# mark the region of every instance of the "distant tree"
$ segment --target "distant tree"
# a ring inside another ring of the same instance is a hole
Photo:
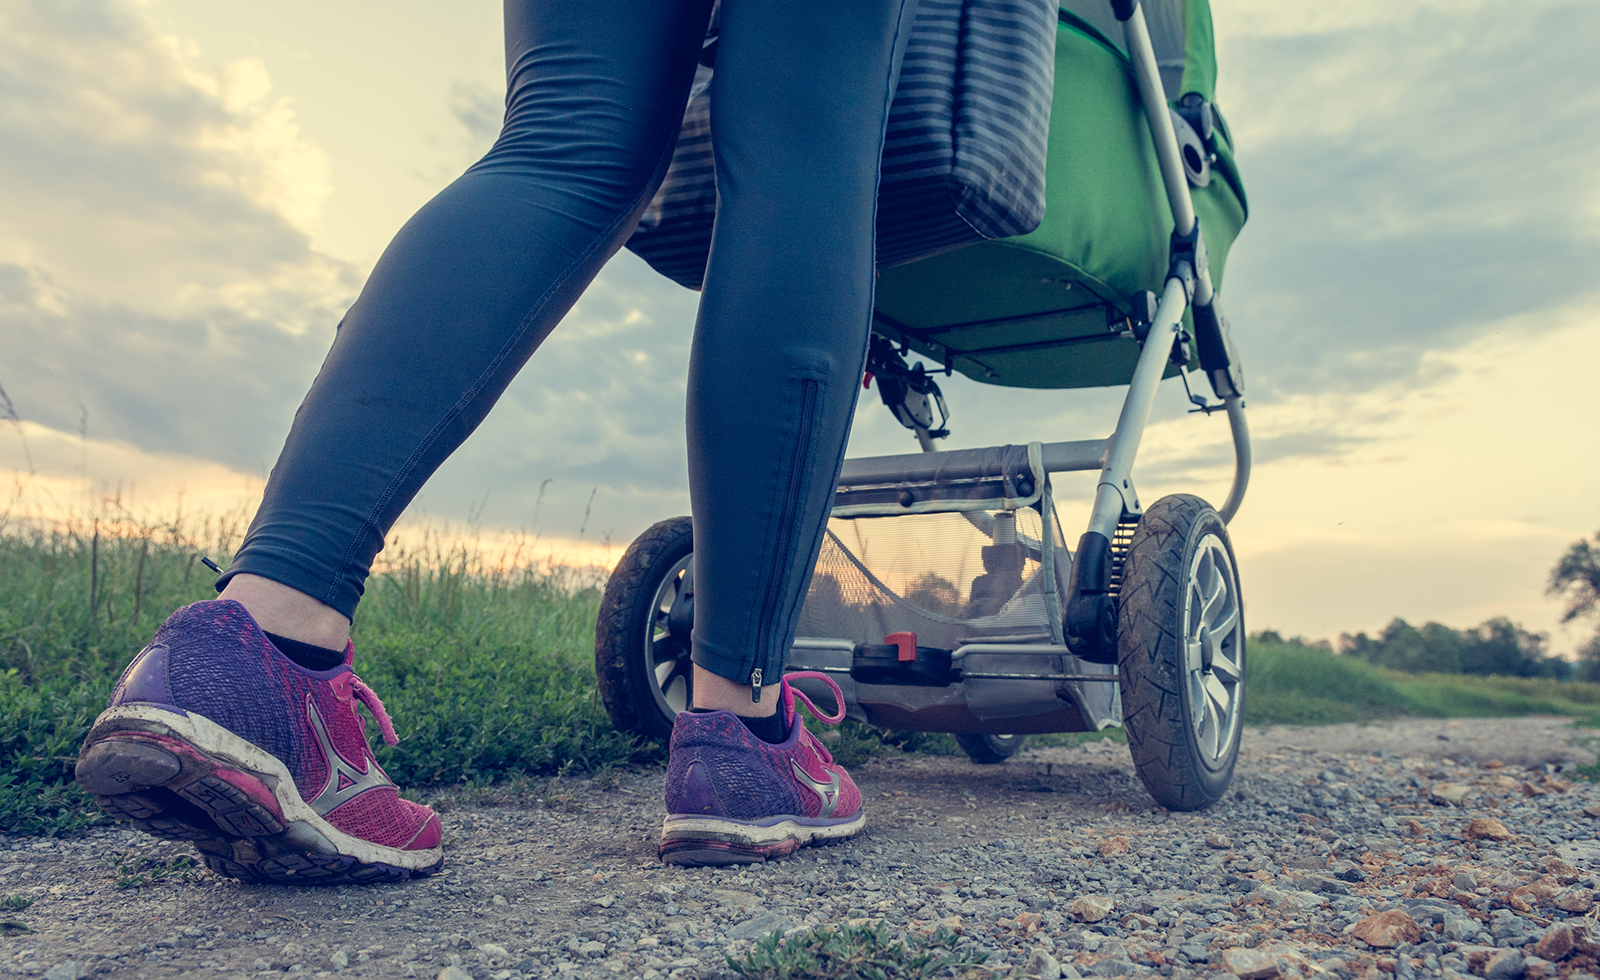
[[[1579,540],[1571,546],[1551,572],[1547,594],[1563,598],[1567,604],[1562,619],[1563,623],[1586,617],[1600,618],[1600,532],[1596,533],[1594,546],[1585,540]]]
[[[1600,682],[1600,633],[1598,633],[1583,646],[1578,649],[1578,663],[1572,668],[1574,679],[1592,682]]]
[[[1594,544],[1581,539],[1573,544],[1558,562],[1551,573],[1546,594],[1562,598],[1566,605],[1561,622],[1566,623],[1582,618],[1595,619],[1600,626],[1600,532],[1596,532]],[[1596,636],[1579,652],[1585,666],[1584,672],[1595,674],[1595,679],[1600,680],[1600,629],[1597,629]]]
[[[1463,673],[1484,675],[1569,677],[1573,670],[1569,663],[1546,654],[1547,635],[1527,631],[1501,616],[1468,630],[1456,630],[1434,621],[1418,628],[1397,617],[1375,638],[1362,633],[1340,636],[1340,652],[1362,658],[1375,665],[1411,673]],[[1596,652],[1596,674],[1600,677],[1600,652]]]
[[[1525,631],[1504,617],[1496,617],[1463,634],[1463,672],[1472,674],[1514,676],[1559,676],[1570,671],[1570,667],[1563,670],[1558,659],[1546,655],[1547,634]]]
[[[1396,618],[1384,629],[1377,641],[1369,646],[1367,657],[1374,664],[1392,669],[1415,673],[1429,672],[1457,673],[1462,671],[1461,655],[1462,641],[1460,634],[1440,624],[1429,622],[1420,631],[1401,618]]]
[[[1364,632],[1355,634],[1341,633],[1337,645],[1337,649],[1339,653],[1360,658],[1369,661],[1373,660],[1376,642]]]

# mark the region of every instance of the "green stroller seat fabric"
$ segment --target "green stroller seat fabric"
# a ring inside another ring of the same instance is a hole
[[[1014,387],[1071,388],[1126,384],[1138,357],[1137,342],[1121,334],[1133,293],[1160,290],[1167,270],[1172,217],[1119,26],[1105,0],[1070,0],[1062,6],[1056,41],[1055,85],[1046,164],[1046,211],[1041,225],[1027,235],[975,244],[882,271],[878,284],[874,330],[980,382]],[[1208,0],[1143,0],[1144,10],[1169,101],[1192,92],[1211,102],[1216,74]],[[1245,222],[1248,207],[1226,127],[1218,113],[1208,173],[1190,188],[1207,249],[1212,280],[1220,293],[1227,252]]]

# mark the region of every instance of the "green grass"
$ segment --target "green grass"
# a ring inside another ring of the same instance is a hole
[[[1408,674],[1375,667],[1354,657],[1343,657],[1295,642],[1256,642],[1250,645],[1245,718],[1249,724],[1322,724],[1365,721],[1403,715],[1426,717],[1486,717],[1543,714],[1572,716],[1585,726],[1600,725],[1600,684],[1536,678],[1491,677],[1457,674]]]
[[[989,955],[972,950],[956,950],[960,938],[943,927],[927,938],[893,939],[887,926],[881,922],[802,930],[784,938],[778,931],[759,941],[754,949],[743,956],[726,958],[731,970],[750,980],[892,980],[935,977],[981,965]]]
[[[612,727],[593,689],[593,636],[600,582],[564,569],[548,575],[526,568],[494,569],[463,554],[391,555],[389,569],[372,578],[354,629],[358,671],[380,693],[402,739],[398,747],[375,746],[380,761],[396,782],[408,787],[603,771],[609,767],[658,761],[662,746],[618,733]],[[203,552],[224,563],[237,539],[237,525],[196,523],[161,526],[104,521],[48,531],[17,522],[0,526],[0,829],[23,834],[63,834],[100,821],[99,812],[70,780],[77,749],[123,668],[174,607],[213,596],[212,576],[194,557]]]
[[[185,855],[164,859],[152,853],[143,852],[125,853],[117,852],[106,857],[114,878],[114,887],[118,890],[138,889],[164,880],[171,880],[186,883],[196,880],[204,870],[192,856]]]

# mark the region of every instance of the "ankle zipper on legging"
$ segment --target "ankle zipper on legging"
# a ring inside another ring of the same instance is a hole
[[[790,580],[789,573],[797,548],[797,537],[794,526],[801,507],[806,472],[809,468],[810,445],[820,386],[816,380],[802,380],[797,440],[790,462],[787,485],[780,514],[780,540],[786,541],[781,554],[775,556],[775,573],[770,580],[762,608],[761,622],[765,630],[757,654],[757,665],[764,664],[770,657],[771,646],[777,640],[771,627],[780,605],[785,584]],[[759,666],[751,673],[752,698],[759,701],[761,670]]]

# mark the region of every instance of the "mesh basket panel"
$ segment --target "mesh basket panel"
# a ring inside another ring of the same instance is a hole
[[[795,632],[801,636],[846,639],[859,643],[881,643],[888,633],[915,631],[920,645],[953,649],[965,642],[1034,639],[1047,641],[1052,632],[1050,606],[1045,600],[1040,561],[1043,524],[1038,510],[1024,510],[831,519],[812,583]],[[1014,535],[1004,525],[1014,520]]]

